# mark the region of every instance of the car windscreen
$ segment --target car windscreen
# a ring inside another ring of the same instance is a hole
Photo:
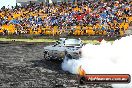
[[[80,46],[81,41],[78,39],[69,39],[65,40],[65,46]]]

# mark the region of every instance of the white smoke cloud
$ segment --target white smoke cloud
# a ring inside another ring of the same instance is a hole
[[[81,64],[82,66],[82,67],[88,75],[89,74],[128,74],[132,75],[132,69],[131,71],[132,63],[132,36],[126,36],[128,37],[124,37],[119,40],[115,40],[112,44],[103,40],[100,45],[97,45],[87,44],[83,47],[82,48],[82,58],[81,58],[77,60],[64,60],[62,64],[62,68],[64,71],[68,71],[73,74],[78,74],[78,68]],[[132,83],[128,84],[112,84],[112,87],[117,88],[132,88]]]

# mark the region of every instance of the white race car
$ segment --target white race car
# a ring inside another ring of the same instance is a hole
[[[72,39],[60,38],[59,41],[55,41],[57,42],[53,45],[48,46],[44,47],[44,59],[49,60],[53,59],[57,59],[61,60],[65,58],[70,59],[79,59],[81,56],[81,49],[83,45],[83,44],[80,38],[78,39]]]

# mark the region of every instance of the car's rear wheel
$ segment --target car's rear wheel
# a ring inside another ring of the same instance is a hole
[[[51,59],[48,51],[44,51],[44,59],[46,60],[50,60]]]
[[[67,54],[66,57],[68,59],[72,59],[72,56],[69,54]]]

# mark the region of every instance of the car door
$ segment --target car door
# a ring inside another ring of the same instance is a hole
[[[56,45],[58,46],[53,47],[53,49],[52,53],[54,57],[59,58],[63,58],[65,54],[65,47],[60,45]]]

